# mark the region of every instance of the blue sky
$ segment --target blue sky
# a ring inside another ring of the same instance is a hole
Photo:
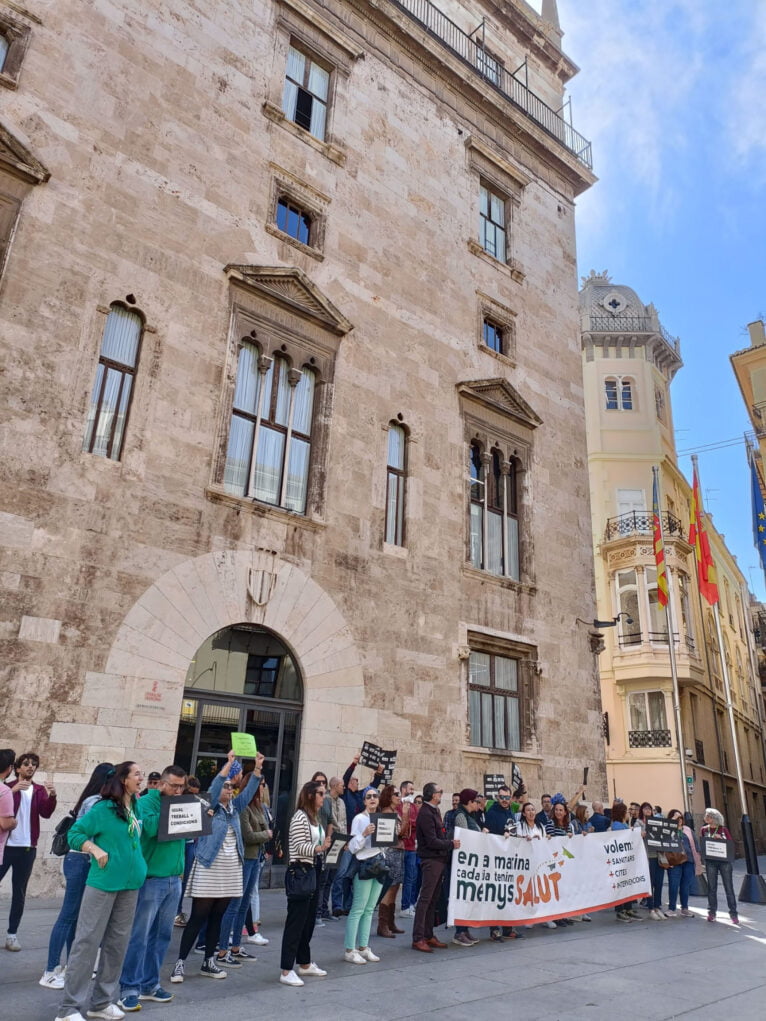
[[[558,0],[564,50],[582,69],[570,84],[575,127],[592,141],[598,183],[577,201],[578,262],[580,275],[607,268],[614,282],[633,286],[644,303],[654,303],[667,330],[680,338],[684,364],[671,387],[678,451],[741,437],[750,426],[728,355],[750,345],[745,324],[766,314],[766,203],[766,1],[748,0]],[[742,443],[698,456],[706,505],[757,597],[764,599],[766,591],[752,540],[748,467]],[[679,456],[680,469],[691,479],[690,455]]]

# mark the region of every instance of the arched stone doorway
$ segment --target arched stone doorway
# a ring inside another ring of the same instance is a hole
[[[174,761],[198,777],[204,791],[226,760],[233,730],[254,735],[258,749],[265,757],[264,770],[275,820],[275,851],[278,859],[282,849],[286,807],[293,803],[298,773],[298,759],[303,701],[303,683],[298,663],[284,641],[270,630],[258,625],[245,622],[221,629],[209,637],[196,652],[186,675]],[[245,771],[252,766],[252,760],[243,760]]]

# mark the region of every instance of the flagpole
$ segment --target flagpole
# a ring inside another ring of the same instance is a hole
[[[719,601],[717,598],[713,605],[714,619],[724,686],[726,704],[729,720],[739,794],[742,813],[741,824],[746,861],[747,872],[740,890],[739,900],[751,903],[766,903],[766,884],[760,874],[752,826],[749,816],[743,777],[729,675],[720,620]],[[696,475],[699,489],[700,501],[697,511],[701,522],[704,511],[701,505],[702,486],[699,481],[698,460],[697,455],[692,455],[693,468]]]
[[[681,779],[681,787],[684,812],[688,814],[691,810],[689,795],[686,780],[685,746],[683,738],[679,688],[675,644],[674,612],[672,605],[672,591],[669,591],[665,607],[666,621],[668,630],[670,662],[673,696],[673,705],[675,721],[675,729]],[[657,495],[657,516],[661,546],[664,552],[664,533],[661,509],[661,492],[659,476],[659,468],[655,464],[652,468],[654,480],[654,490]],[[669,583],[669,572],[665,562],[665,572]],[[659,576],[658,578],[658,596],[659,594]]]

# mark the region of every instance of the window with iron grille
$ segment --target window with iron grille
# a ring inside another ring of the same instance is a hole
[[[480,186],[480,212],[479,241],[484,250],[492,256],[502,262],[506,262],[506,210],[507,196],[503,195],[487,184],[482,182]]]
[[[469,720],[471,745],[478,747],[517,750],[521,749],[521,709],[518,659],[486,652],[471,650],[469,658]]]
[[[310,55],[294,45],[289,46],[283,97],[282,108],[287,118],[319,139],[324,141],[325,135],[330,79],[331,72],[320,64]]]
[[[668,747],[672,744],[667,722],[664,693],[660,691],[643,691],[641,692],[631,692],[628,697],[629,722],[629,747]]]
[[[114,302],[110,307],[103,334],[95,382],[92,390],[82,450],[86,452],[120,461],[133,390],[143,329],[143,320],[141,314]]]

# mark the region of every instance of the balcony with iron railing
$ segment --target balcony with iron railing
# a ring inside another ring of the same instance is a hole
[[[653,514],[648,511],[631,511],[607,520],[604,537],[604,541],[608,542],[637,535],[653,535]],[[685,538],[683,523],[671,513],[666,512],[661,515],[664,538]]]
[[[617,635],[618,647],[622,650],[639,647],[645,642],[651,646],[668,646],[668,631],[656,632],[650,631],[645,634],[634,626],[625,626],[624,630]],[[674,647],[680,651],[684,650],[690,654],[696,654],[695,640],[688,634],[681,635],[675,630],[674,635]]]
[[[419,24],[440,43],[468,65],[474,73],[565,147],[587,170],[593,170],[591,143],[580,134],[562,115],[561,111],[551,108],[523,82],[507,69],[478,42],[464,31],[429,0],[390,0],[390,2]]]

